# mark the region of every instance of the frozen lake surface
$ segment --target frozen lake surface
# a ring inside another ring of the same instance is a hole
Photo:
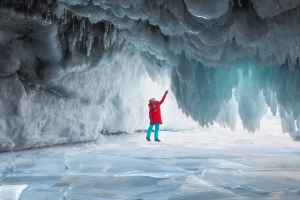
[[[294,142],[286,135],[244,135],[233,133],[220,133],[216,131],[207,132],[203,129],[195,131],[167,132],[161,132],[162,143],[146,142],[143,133],[115,136],[103,136],[97,143],[63,147],[58,147],[20,152],[0,154],[0,200],[116,200],[197,200],[201,199],[208,200],[296,200],[300,200],[300,143]]]

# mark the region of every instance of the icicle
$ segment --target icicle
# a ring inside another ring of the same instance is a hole
[[[112,25],[110,24],[106,25],[108,24],[105,24],[105,30],[103,40],[105,50],[106,49],[112,46],[114,37],[113,38],[114,34],[112,30]]]
[[[75,32],[75,21],[76,17],[72,17],[72,24],[73,32]]]
[[[88,39],[88,43],[87,56],[90,56],[91,54],[92,49],[94,41],[94,37],[91,35],[89,35]]]
[[[63,20],[63,24],[65,24],[66,25],[68,21],[67,20],[67,13],[65,8],[64,11]]]
[[[108,27],[105,23],[105,30],[103,38],[104,48],[107,49],[108,47],[108,43],[107,45],[108,41],[107,43],[108,39],[108,30],[109,32]]]
[[[79,36],[79,41],[82,42],[83,40],[83,33],[84,35],[83,29],[81,24],[82,24],[80,20],[80,28],[79,33],[80,31]]]
[[[72,49],[71,47],[72,51],[74,51],[76,45],[78,40],[77,37],[75,37],[72,42]]]

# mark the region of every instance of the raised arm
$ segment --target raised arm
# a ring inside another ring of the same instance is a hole
[[[164,101],[168,93],[168,89],[164,94],[162,98],[159,103],[162,104]]]

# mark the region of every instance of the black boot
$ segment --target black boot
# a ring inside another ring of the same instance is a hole
[[[146,140],[150,142],[152,140],[150,138],[146,137]]]

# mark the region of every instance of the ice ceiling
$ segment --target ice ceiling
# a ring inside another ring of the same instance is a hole
[[[144,127],[147,114],[145,107],[147,99],[143,94],[143,81],[149,77],[155,82],[161,82],[164,76],[169,77],[172,90],[182,111],[203,126],[217,122],[233,128],[238,115],[247,130],[252,131],[259,129],[260,123],[266,109],[270,108],[273,114],[280,116],[283,129],[297,139],[300,125],[300,68],[299,64],[300,42],[300,0],[294,0],[121,0],[49,0],[45,1],[31,0],[0,0],[0,21],[0,146],[1,150],[24,148],[54,144],[94,140],[103,131],[133,130]]]

